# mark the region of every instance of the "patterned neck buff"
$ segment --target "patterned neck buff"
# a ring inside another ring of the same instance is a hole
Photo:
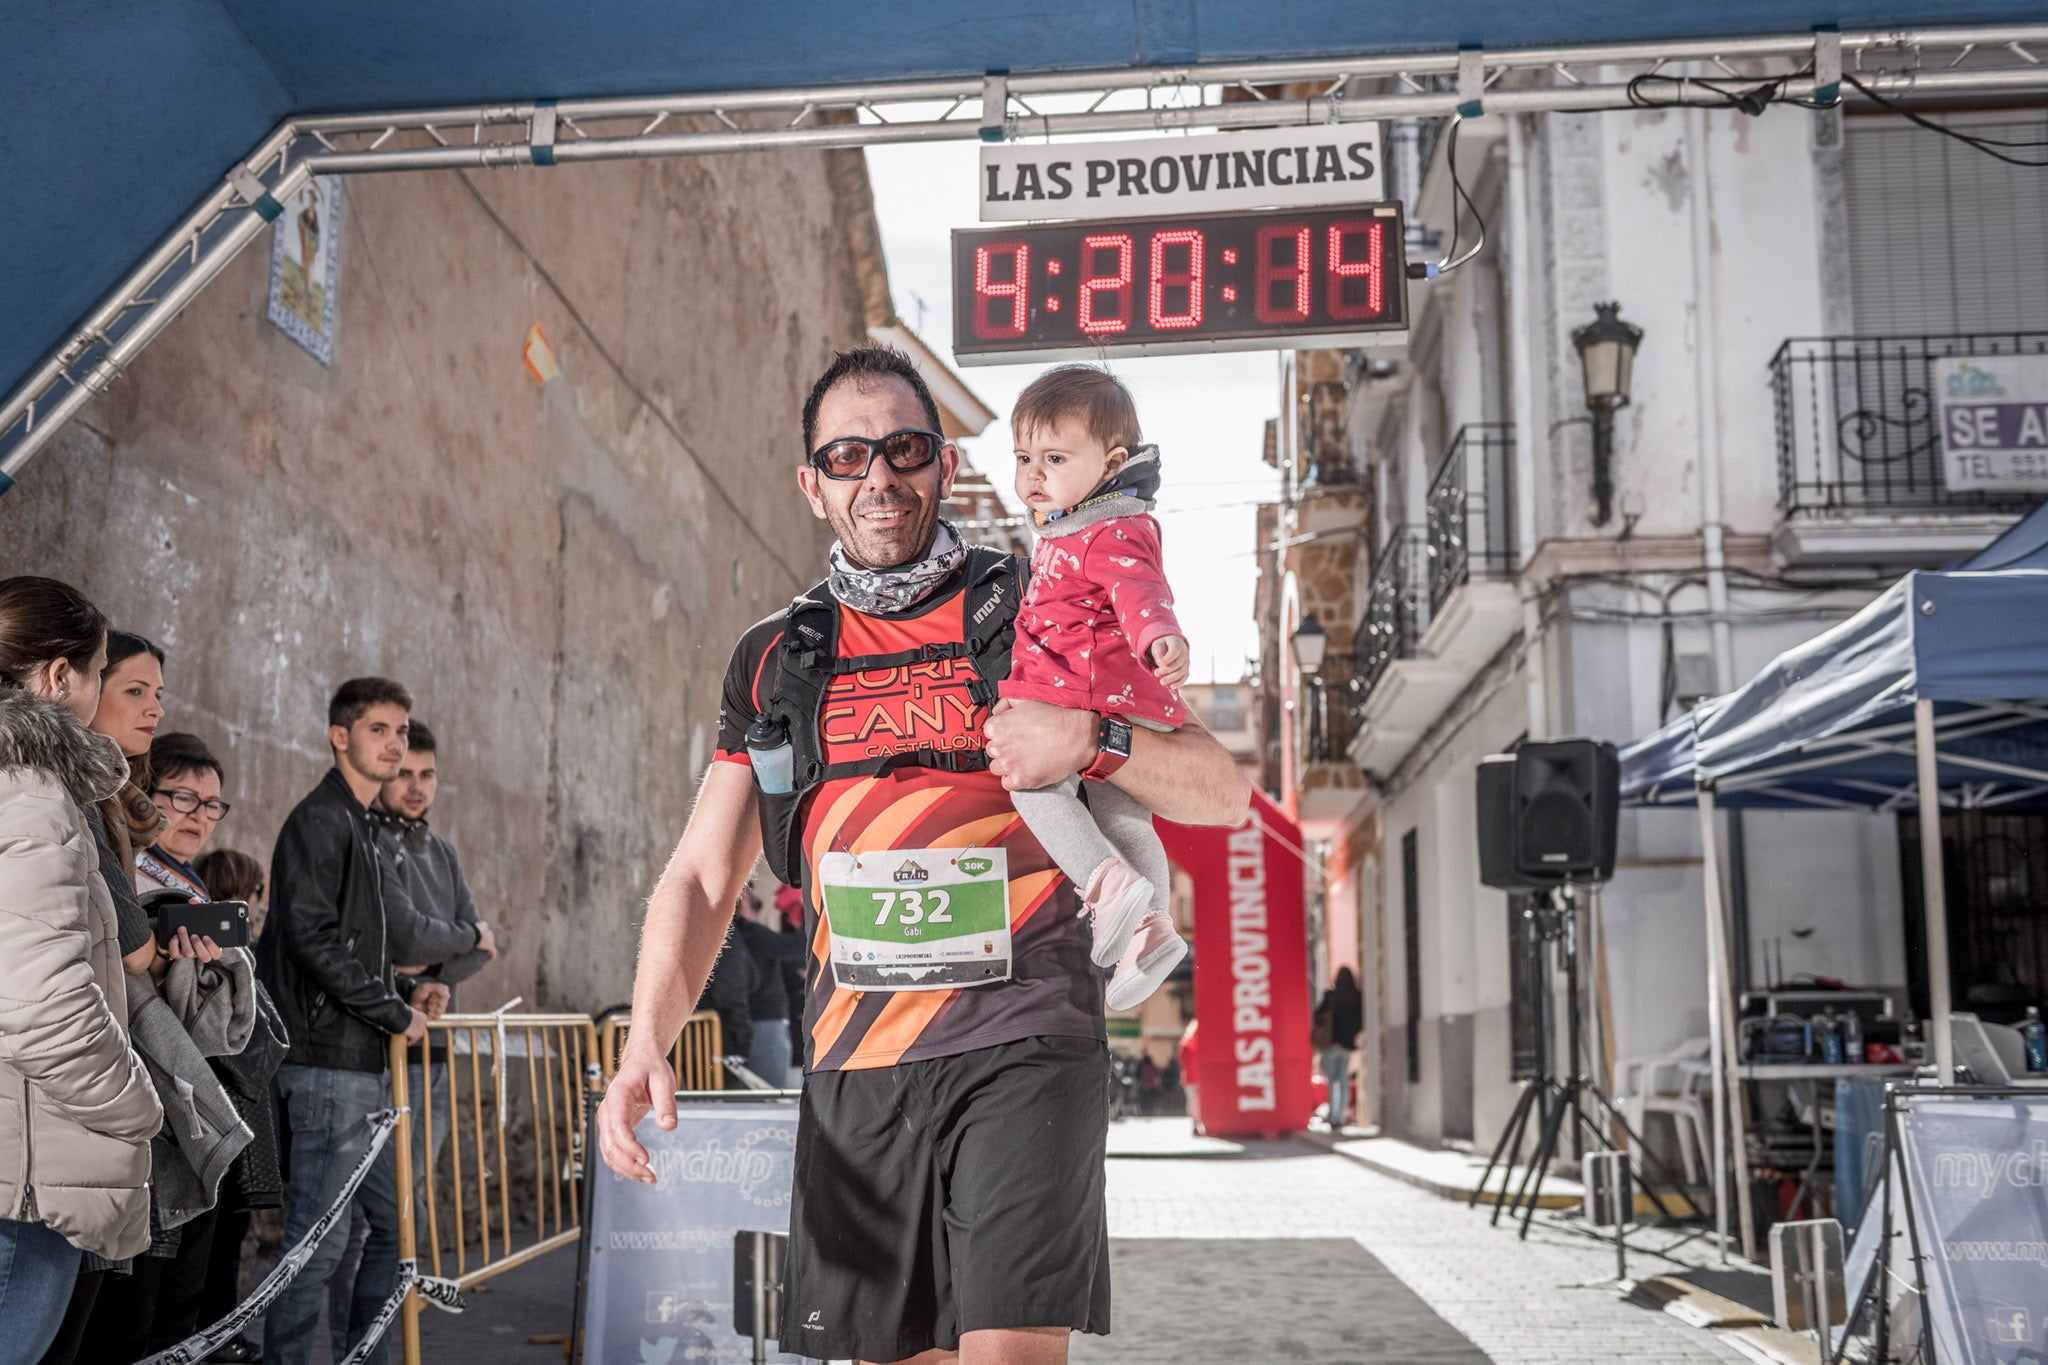
[[[830,550],[830,588],[839,601],[865,614],[880,616],[898,615],[917,606],[948,580],[965,559],[966,546],[951,524],[941,519],[929,557],[915,563],[888,569],[863,569],[851,564],[837,541]]]

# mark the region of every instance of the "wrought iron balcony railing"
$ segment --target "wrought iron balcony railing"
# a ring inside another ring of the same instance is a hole
[[[1355,694],[1361,702],[1395,659],[1413,657],[1428,619],[1427,577],[1419,568],[1425,556],[1424,528],[1403,525],[1392,533],[1377,555],[1364,613],[1354,637]]]
[[[1457,431],[1430,486],[1427,499],[1426,550],[1429,574],[1429,601],[1432,614],[1460,587],[1475,577],[1492,580],[1510,577],[1515,569],[1513,464],[1515,432],[1511,424],[1467,424]]]
[[[1308,684],[1304,701],[1308,713],[1305,749],[1307,760],[1312,763],[1343,762],[1355,730],[1354,659],[1349,653],[1327,653],[1317,675]]]
[[[1787,339],[1771,362],[1777,434],[1781,509],[1788,514],[1822,511],[2019,511],[2040,502],[2039,495],[1949,490],[1943,476],[1938,407],[1932,373],[1936,361],[1953,357],[2048,353],[2048,331],[1965,335]]]

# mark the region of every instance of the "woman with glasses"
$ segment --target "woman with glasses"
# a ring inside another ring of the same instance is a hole
[[[44,1362],[136,1359],[174,1344],[194,1330],[210,1258],[217,1203],[231,1165],[254,1137],[210,1060],[239,1053],[250,1041],[256,1014],[253,956],[244,948],[222,949],[210,938],[193,939],[181,928],[145,978],[137,978],[128,989],[135,1040],[165,1103],[168,1123],[152,1144],[151,1245],[122,1275],[107,1275],[93,1288],[84,1274],[56,1354]],[[194,735],[155,732],[161,717],[161,653],[151,648],[130,657],[145,685],[104,702],[95,724],[127,750],[149,735],[131,764],[158,831],[149,845],[134,855],[133,889],[146,900],[167,888],[173,900],[208,900],[207,888],[190,865],[225,810],[220,798],[221,765]],[[109,683],[125,675],[122,669],[109,669]]]
[[[221,796],[224,778],[221,764],[199,737],[181,731],[157,735],[149,747],[150,797],[165,823],[153,846],[137,857],[136,882],[139,893],[160,889],[181,890],[200,900],[209,899],[207,885],[192,866],[231,807]]]

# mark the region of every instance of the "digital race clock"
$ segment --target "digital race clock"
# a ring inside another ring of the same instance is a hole
[[[1264,211],[959,230],[953,233],[954,354],[965,365],[1085,357],[1104,347],[1131,354],[1356,345],[1369,335],[1407,328],[1403,226],[1398,203],[1332,209]]]

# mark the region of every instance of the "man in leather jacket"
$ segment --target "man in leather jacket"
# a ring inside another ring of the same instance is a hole
[[[371,1114],[389,1105],[386,1075],[389,1037],[422,1038],[427,1008],[444,1002],[447,988],[434,982],[409,985],[410,1004],[392,976],[378,861],[366,809],[405,756],[410,694],[386,678],[359,678],[343,683],[330,704],[328,737],[336,764],[286,819],[275,846],[270,879],[272,905],[259,950],[259,969],[290,1034],[290,1052],[274,1083],[290,1136],[290,1183],[286,1206],[286,1245],[295,1245],[335,1200],[372,1140]],[[348,1340],[353,1347],[397,1282],[396,1166],[388,1144],[355,1196],[371,1226],[350,1312]],[[346,1237],[330,1235],[266,1315],[265,1358],[280,1365],[304,1365],[310,1357],[326,1283],[341,1259]]]

